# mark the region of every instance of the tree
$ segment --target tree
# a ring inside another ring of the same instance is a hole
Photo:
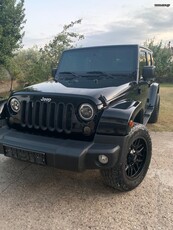
[[[13,0],[0,0],[0,65],[5,65],[8,69],[8,63],[9,59],[13,56],[14,52],[15,51],[19,48],[20,48],[23,36],[24,36],[24,32],[22,32],[23,28],[23,24],[25,23],[25,15],[24,10],[25,12],[24,5],[24,0],[17,0],[19,1]]]
[[[144,41],[144,46],[147,47],[153,51],[153,55],[156,67],[156,71],[158,79],[161,81],[172,81],[173,77],[173,56],[171,50],[168,46],[165,45],[164,46],[162,41],[156,44],[155,43],[154,39],[152,39],[145,42]]]
[[[54,37],[52,41],[51,41],[43,47],[45,48],[40,49],[40,51],[42,54],[42,58],[45,59],[45,60],[48,64],[49,62],[50,68],[52,68],[58,65],[57,64],[61,55],[64,50],[69,48],[73,48],[75,45],[76,40],[78,41],[85,38],[84,37],[84,36],[78,33],[70,31],[74,26],[81,23],[82,21],[82,19],[80,19],[73,22],[73,21],[69,24],[68,25],[64,25],[63,30]]]
[[[33,84],[38,82],[47,80],[48,78],[48,74],[47,76],[48,71],[47,70],[47,66],[43,60],[42,58],[42,54],[41,53],[37,47],[33,47],[26,50],[21,50],[12,60],[12,62],[10,62],[10,70],[13,74],[17,80],[24,84]]]
[[[9,65],[9,69],[12,75],[16,77],[16,79],[17,79],[24,84],[32,84],[40,82],[47,80],[51,77],[51,72],[52,68],[57,66],[57,63],[63,51],[68,48],[72,48],[72,47],[76,46],[76,42],[84,38],[84,36],[78,33],[73,32],[71,31],[74,25],[79,24],[81,23],[81,19],[64,26],[62,31],[55,36],[52,41],[51,41],[47,44],[41,49],[39,49],[36,47],[31,48],[26,50],[22,50],[19,52],[17,54],[12,60]]]

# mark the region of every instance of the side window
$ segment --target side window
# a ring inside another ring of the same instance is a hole
[[[154,61],[153,56],[154,55],[150,54],[151,58],[151,65],[154,65]]]
[[[142,71],[143,67],[147,65],[147,56],[146,52],[141,50],[140,52],[139,65],[139,71],[140,79],[142,76]]]
[[[147,61],[149,66],[152,66],[152,57],[151,53],[147,53]]]

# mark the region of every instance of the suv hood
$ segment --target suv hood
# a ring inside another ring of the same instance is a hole
[[[20,95],[22,94],[27,95],[34,94],[46,96],[52,96],[50,95],[56,96],[54,95],[60,96],[79,97],[77,98],[82,97],[87,98],[93,101],[98,105],[103,103],[104,100],[107,103],[109,103],[117,98],[124,96],[125,93],[131,88],[131,84],[129,83],[124,84],[120,86],[115,87],[97,88],[90,88],[92,89],[86,88],[75,88],[64,86],[62,83],[53,81],[47,81],[49,82],[45,82],[27,87],[20,91],[15,92],[13,95]],[[100,97],[102,98],[100,101]]]

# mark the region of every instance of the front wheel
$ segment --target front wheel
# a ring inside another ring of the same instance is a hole
[[[135,188],[141,183],[145,176],[147,172],[150,163],[152,151],[152,145],[150,136],[145,126],[140,124],[136,124],[131,130],[128,136],[126,145],[125,149],[121,154],[119,158],[118,162],[114,168],[110,169],[103,169],[101,170],[101,174],[106,185],[107,185],[121,191],[129,191]]]

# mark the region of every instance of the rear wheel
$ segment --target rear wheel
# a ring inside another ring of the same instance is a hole
[[[151,138],[145,126],[140,124],[133,126],[129,134],[124,152],[122,152],[118,162],[116,166],[114,168],[101,170],[101,174],[106,185],[112,187],[121,191],[129,191],[135,188],[141,183],[145,176],[147,172],[150,162],[152,150]]]

